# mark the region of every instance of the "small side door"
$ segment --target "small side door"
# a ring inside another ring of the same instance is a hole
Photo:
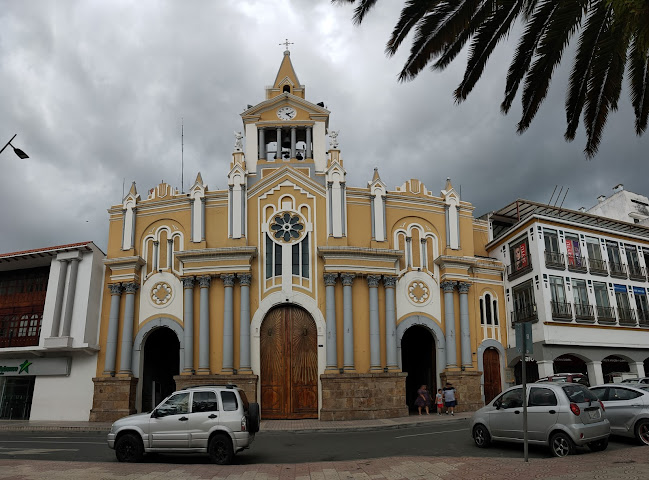
[[[180,392],[171,396],[162,404],[156,408],[150,419],[150,437],[151,447],[155,449],[185,449],[189,447],[189,433],[188,429],[190,392]]]
[[[554,392],[550,388],[531,386],[528,400],[528,437],[530,441],[541,442],[546,442],[548,433],[556,422],[558,417],[558,401]]]
[[[634,423],[635,417],[641,410],[643,406],[642,397],[642,393],[627,388],[615,386],[615,387],[610,386],[607,391],[606,398],[603,402],[606,409],[606,415],[611,425],[611,433],[628,434]]]
[[[497,402],[497,408],[489,412],[489,425],[493,437],[498,437],[504,439],[522,439],[522,408],[523,402],[522,391],[522,387],[518,387],[504,393]]]
[[[216,391],[207,390],[205,391],[193,391],[192,396],[192,410],[189,416],[188,428],[189,432],[189,444],[191,448],[207,448],[207,442],[209,437],[209,433],[219,422],[219,408]]]

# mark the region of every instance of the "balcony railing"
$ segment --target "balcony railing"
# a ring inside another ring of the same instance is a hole
[[[638,322],[640,327],[645,327],[645,328],[649,327],[649,312],[644,311],[640,310],[637,310]]]
[[[645,268],[640,266],[628,265],[629,274],[629,278],[633,280],[638,280],[645,281],[646,279],[646,272]]]
[[[545,251],[545,264],[547,268],[559,269],[564,270],[565,268],[565,261],[563,253],[555,252]]]
[[[575,313],[575,317],[578,323],[594,323],[595,319],[594,309],[592,305],[586,304],[575,303],[574,305]]]
[[[534,322],[538,321],[537,308],[535,302],[521,307],[515,311],[511,312],[512,325],[517,322]]]
[[[613,307],[601,306],[596,306],[596,312],[597,320],[599,324],[608,325],[612,325],[616,324],[616,319],[615,310]]]
[[[524,261],[516,261],[508,266],[508,280],[512,280],[532,271],[532,262],[530,257],[526,257]]]
[[[626,267],[623,263],[610,262],[609,265],[610,270],[610,274],[612,277],[621,278],[626,278],[628,277]]]
[[[568,264],[568,270],[576,272],[587,272],[586,259],[580,256],[569,255],[567,256]]]
[[[590,272],[591,274],[598,275],[608,276],[607,262],[603,260],[599,259],[589,258],[588,261]]]
[[[567,319],[572,320],[572,306],[570,303],[560,302],[551,301],[551,305],[552,317],[554,319]]]
[[[620,325],[631,326],[635,326],[637,323],[634,310],[629,308],[618,308],[619,321]]]

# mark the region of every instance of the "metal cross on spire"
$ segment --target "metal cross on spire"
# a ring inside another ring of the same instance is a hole
[[[286,50],[288,50],[290,45],[294,44],[294,42],[289,42],[287,38],[285,41],[285,42],[280,43],[279,45],[285,45]]]

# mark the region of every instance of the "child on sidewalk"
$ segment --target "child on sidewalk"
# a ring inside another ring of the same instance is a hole
[[[438,389],[438,391],[435,398],[436,400],[437,411],[438,415],[441,415],[444,405],[442,389]]]

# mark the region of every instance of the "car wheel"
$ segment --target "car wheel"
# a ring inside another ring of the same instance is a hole
[[[594,452],[605,451],[608,446],[608,438],[600,440],[599,440],[588,444],[589,449]]]
[[[120,462],[136,463],[142,460],[144,453],[144,447],[141,439],[138,434],[126,433],[119,437],[115,444],[116,459]]]
[[[211,460],[215,463],[221,465],[226,465],[231,463],[234,455],[233,447],[231,439],[227,435],[221,434],[216,434],[211,439],[208,446],[208,453]]]
[[[247,416],[248,420],[248,431],[251,433],[255,433],[259,431],[260,423],[260,411],[258,403],[252,402],[254,403],[249,403],[248,414]]]
[[[476,445],[480,448],[484,448],[488,447],[491,443],[491,438],[487,428],[481,424],[477,424],[473,430],[473,438]]]
[[[550,444],[551,450],[553,455],[557,457],[564,457],[570,455],[574,453],[575,447],[574,443],[570,437],[566,434],[562,432],[558,432],[553,435],[550,440]]]
[[[649,421],[645,419],[646,420],[641,420],[636,424],[635,431],[635,436],[638,441],[639,442],[646,445],[649,445]]]

